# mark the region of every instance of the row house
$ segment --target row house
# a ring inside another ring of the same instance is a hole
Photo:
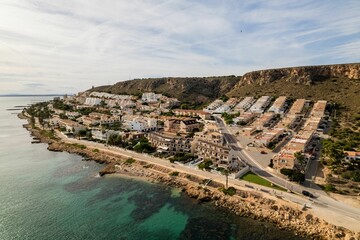
[[[178,99],[174,98],[169,98],[165,97],[164,100],[161,100],[160,107],[162,109],[170,109],[175,107],[179,107],[181,102]]]
[[[259,136],[257,137],[255,137],[255,142],[266,147],[270,145],[270,143],[271,143],[277,140],[284,132],[285,131],[284,128],[276,128],[265,132]]]
[[[319,100],[321,101],[317,101],[314,105],[310,113],[310,117],[319,118],[323,117],[324,115],[327,103],[327,101],[323,100]]]
[[[273,119],[275,115],[275,113],[271,112],[267,112],[263,114],[253,122],[252,126],[254,126],[257,130],[261,130],[265,127],[268,127]]]
[[[207,112],[200,110],[192,110],[180,109],[176,109],[172,111],[179,116],[197,117],[199,117],[204,120],[210,120],[211,118],[211,114]]]
[[[181,136],[177,136],[176,134],[161,132],[152,132],[147,134],[147,137],[150,143],[153,147],[156,147],[157,151],[160,152],[174,154],[178,152],[190,152],[191,150],[191,146],[192,138],[189,138]]]
[[[215,113],[223,113],[228,112],[232,109],[231,108],[228,104],[224,104],[220,106],[213,111]]]
[[[124,123],[124,127],[128,129],[133,131],[144,132],[154,131],[157,130],[157,120],[152,118],[151,118],[136,117],[131,120],[126,120]]]
[[[72,112],[66,111],[65,114],[68,118],[73,119],[74,119],[80,116],[81,114],[78,112]]]
[[[238,103],[238,99],[236,98],[229,98],[226,102],[227,105],[231,108],[236,107],[234,106]]]
[[[269,109],[268,111],[271,112],[273,112],[277,114],[283,114],[285,110],[287,97],[285,96],[281,96],[277,98],[273,104]]]
[[[281,119],[278,123],[276,127],[281,128],[287,128],[291,129],[298,125],[300,123],[303,116],[303,110],[306,103],[306,99],[297,99],[293,104],[284,118]]]
[[[264,112],[266,107],[270,104],[271,100],[270,96],[262,96],[250,107],[249,112],[258,113],[262,113]]]
[[[296,165],[298,164],[296,159],[294,155],[297,152],[305,153],[308,146],[308,145],[313,137],[314,131],[301,131],[293,137],[290,141],[278,154],[274,156],[273,160],[274,166],[275,169],[288,168],[292,169]]]
[[[306,99],[297,99],[293,104],[289,110],[288,115],[297,115],[302,113],[305,105],[306,103]]]
[[[199,159],[211,159],[216,165],[226,167],[231,167],[235,164],[236,160],[234,153],[234,151],[225,144],[225,140],[223,136],[218,128],[216,124],[208,124],[203,132],[196,133],[192,144],[192,148],[191,152],[199,157]]]
[[[80,132],[78,131],[86,130],[86,127],[82,125],[77,122],[67,119],[59,119],[58,121],[58,125],[61,127],[65,127],[67,132],[75,134],[77,134]]]
[[[214,101],[209,105],[205,108],[203,110],[207,112],[211,112],[210,113],[214,111],[216,109],[224,104],[224,103],[221,99],[217,99]]]
[[[247,111],[255,102],[255,101],[254,97],[245,97],[242,101],[235,106],[234,110],[241,111],[239,112],[243,111]]]
[[[86,98],[86,101],[85,99],[84,105],[89,106],[93,106],[100,105],[100,104],[102,100],[99,98],[94,98],[90,97],[92,98]]]
[[[194,119],[189,118],[187,119],[169,119],[165,121],[164,125],[164,129],[166,132],[185,133],[189,133],[197,131],[199,131],[201,127],[201,124]]]
[[[239,116],[233,119],[233,120],[235,123],[242,122],[242,123],[247,124],[252,121],[252,120],[256,118],[257,115],[253,113],[249,112],[241,112]]]
[[[156,94],[153,92],[145,92],[147,93],[143,93],[141,99],[144,102],[150,103],[153,102],[158,102],[162,96],[162,94]]]

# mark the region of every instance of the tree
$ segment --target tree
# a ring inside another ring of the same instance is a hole
[[[295,151],[294,156],[300,165],[300,168],[303,170],[304,169],[305,157],[301,152],[296,152]]]
[[[225,175],[226,179],[226,183],[225,188],[228,189],[228,182],[229,170],[227,169],[225,169],[220,172],[224,175]]]

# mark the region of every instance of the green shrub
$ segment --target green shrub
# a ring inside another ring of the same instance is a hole
[[[222,192],[226,195],[228,195],[232,196],[236,194],[236,189],[233,187],[228,187],[230,188],[225,189],[227,188],[222,188]]]
[[[135,162],[135,159],[131,158],[128,158],[125,162],[125,164],[129,164],[129,165]]]
[[[179,174],[179,172],[175,171],[169,174],[171,176],[178,176]]]
[[[336,189],[334,185],[331,184],[327,184],[324,186],[324,190],[328,192],[332,192],[336,191]]]

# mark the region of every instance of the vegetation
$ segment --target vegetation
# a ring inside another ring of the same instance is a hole
[[[70,145],[76,148],[82,149],[83,150],[87,148],[85,145],[75,143]]]
[[[300,170],[296,169],[290,169],[284,168],[280,170],[281,174],[286,175],[290,181],[292,181],[300,183],[305,181],[305,175]]]
[[[115,94],[126,94],[141,95],[141,89],[147,89],[147,91],[159,93],[179,99],[182,103],[189,104],[185,107],[191,108],[195,108],[198,106],[216,99],[224,95],[230,91],[240,79],[242,77],[238,77],[231,75],[233,76],[205,77],[196,77],[182,78],[178,77],[174,78],[163,78],[141,79],[119,82],[114,85],[97,87],[90,91],[98,91],[107,92]]]
[[[199,164],[198,163],[198,168],[202,170],[204,169],[206,170],[210,170],[211,168],[210,166],[214,163],[210,160],[208,159],[206,160],[205,160]]]
[[[187,162],[193,160],[195,158],[193,154],[187,153],[176,153],[174,156],[169,159],[172,163],[176,161],[179,162]]]
[[[27,114],[29,114],[31,119],[30,120],[31,123],[34,128],[35,122],[35,117],[37,117],[41,125],[44,125],[45,122],[44,121],[45,119],[49,119],[51,116],[51,112],[48,107],[47,104],[49,103],[45,102],[40,102],[42,103],[37,103],[32,105],[26,109]]]
[[[249,172],[240,178],[243,180],[267,187],[273,188],[277,190],[286,191],[285,189],[278,186],[257,175],[251,172]]]
[[[227,188],[221,188],[221,190],[225,195],[229,195],[232,196],[236,194],[236,189],[233,187],[229,187]]]
[[[57,109],[65,111],[73,111],[73,107],[69,105],[64,103],[63,101],[59,100],[54,100],[53,105],[54,108]]]
[[[99,149],[93,149],[92,152],[97,153],[99,153]]]
[[[132,146],[133,146],[133,150],[137,152],[144,153],[151,153],[155,152],[156,149],[150,145],[148,139],[143,137],[137,140],[133,141]]]
[[[40,133],[41,135],[53,140],[57,140],[58,139],[54,131],[55,130],[49,130],[51,131],[45,130],[40,130]]]
[[[88,107],[86,108],[82,108],[77,110],[77,112],[78,112],[82,115],[88,115],[96,110],[95,108]]]
[[[125,162],[125,164],[129,164],[127,165],[133,164],[136,160],[132,158],[128,158]]]
[[[337,119],[332,119],[332,124],[331,129],[329,133],[331,137],[330,139],[324,139],[322,142],[322,163],[330,168],[333,172],[335,174],[344,179],[357,182],[360,182],[360,162],[355,160],[351,161],[346,161],[345,159],[346,155],[344,151],[359,151],[360,141],[360,133],[359,129],[360,123],[360,112],[350,117],[343,116],[341,125]]]
[[[232,124],[234,123],[233,118],[237,117],[239,116],[239,112],[238,114],[234,114],[222,113],[222,115],[221,115],[224,120],[225,120],[226,124]]]
[[[179,174],[179,172],[175,171],[173,172],[172,172],[168,175],[173,176],[178,176]]]

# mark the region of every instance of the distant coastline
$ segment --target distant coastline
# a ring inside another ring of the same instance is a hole
[[[50,97],[54,96],[54,97],[58,96],[71,95],[73,94],[0,94],[0,97]]]

